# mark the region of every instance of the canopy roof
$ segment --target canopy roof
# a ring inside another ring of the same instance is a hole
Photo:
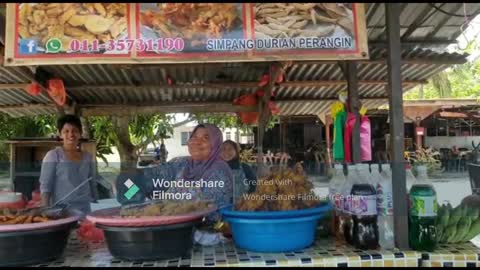
[[[170,112],[225,112],[238,111],[238,107],[232,106],[233,99],[241,95],[254,92],[263,74],[267,72],[270,64],[266,62],[252,63],[176,64],[166,65],[99,65],[95,64],[81,65],[54,65],[41,67],[64,80],[69,98],[77,103],[86,115],[124,114],[129,110],[133,113]],[[402,9],[400,19],[402,42],[402,69],[403,91],[407,91],[450,66],[466,62],[466,55],[444,53],[445,47],[455,41],[467,25],[480,11],[480,5],[473,3],[464,3],[468,18],[463,17],[463,3],[443,3],[439,4],[421,3],[406,3],[401,5]],[[328,112],[330,105],[337,97],[339,91],[347,88],[347,82],[337,62],[333,61],[304,61],[295,63],[286,69],[286,80],[275,89],[275,99],[281,110],[281,115],[318,115]],[[366,5],[366,13],[370,52],[370,60],[358,61],[358,78],[360,100],[370,109],[386,103],[388,96],[386,91],[387,79],[384,3],[371,3]],[[36,68],[26,67],[0,67],[0,111],[16,116],[56,113],[56,107],[45,93],[35,97],[28,94],[23,88],[32,80]],[[167,77],[175,80],[173,85],[167,84]]]
[[[403,46],[419,46],[423,48],[432,48],[443,49],[451,43],[456,43],[456,40],[468,26],[469,22],[473,20],[480,12],[480,5],[477,3],[402,3],[400,15],[400,34]],[[386,38],[385,15],[385,3],[368,3],[366,6],[366,14],[369,44],[374,45],[385,42]]]

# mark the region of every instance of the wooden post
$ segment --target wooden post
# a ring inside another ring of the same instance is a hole
[[[447,117],[446,122],[446,136],[449,137],[450,130],[449,127],[449,121]]]
[[[288,153],[287,146],[287,137],[288,123],[288,119],[287,117],[287,121],[283,121],[282,124],[282,152]]]
[[[416,129],[417,127],[421,127],[421,120],[417,119],[416,119],[414,124],[415,130],[416,146],[416,150],[421,150],[423,148],[422,135],[418,135]]]
[[[350,112],[355,115],[356,119],[352,134],[351,148],[352,154],[352,163],[361,163],[360,148],[360,116],[359,112],[360,108],[360,104],[358,90],[357,67],[357,63],[354,61],[349,61],[344,65],[344,71],[347,81],[348,96],[349,108]]]
[[[268,107],[268,104],[270,100],[274,86],[275,86],[275,80],[280,69],[278,65],[272,64],[269,69],[269,76],[270,78],[268,86],[267,86],[263,97],[258,104],[259,108],[259,117],[257,133],[258,140],[257,149],[258,154],[257,155],[257,163],[259,169],[263,162],[263,142],[266,126],[271,116],[271,112]]]
[[[391,155],[393,202],[394,222],[394,231],[396,247],[400,249],[405,249],[409,248],[408,213],[406,182],[406,174],[404,164],[404,136],[403,103],[401,69],[401,50],[399,14],[400,8],[400,4],[396,3],[385,3],[386,23],[386,31],[388,44],[387,51],[388,88],[389,98],[390,130],[390,139],[392,152]]]
[[[10,143],[10,169],[11,187],[11,191],[15,191],[15,176],[16,178],[15,172],[16,164],[15,145],[14,143]]]
[[[331,146],[331,140],[330,127],[332,123],[332,117],[330,116],[326,116],[325,124],[326,132],[326,145],[327,155],[326,159],[327,167],[330,168],[332,163],[331,158],[331,150],[330,152]]]
[[[259,119],[257,129],[257,177],[262,177],[264,173],[263,168],[264,170],[263,155],[264,157],[263,148],[263,143],[265,126],[262,120],[262,116],[264,112],[264,107],[263,109],[262,104],[260,101],[259,106]]]
[[[283,120],[280,116],[279,121],[279,129],[280,143],[279,141],[280,145],[280,152],[284,152],[285,151],[284,146],[284,132],[283,128],[284,124]]]

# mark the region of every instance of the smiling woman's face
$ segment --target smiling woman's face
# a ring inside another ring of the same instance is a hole
[[[207,161],[211,151],[211,146],[207,129],[203,128],[198,128],[189,140],[188,143],[188,150],[193,160],[198,161]]]
[[[60,133],[60,136],[63,140],[63,144],[65,145],[76,146],[79,142],[81,135],[80,130],[75,126],[68,123],[66,123],[63,127]]]

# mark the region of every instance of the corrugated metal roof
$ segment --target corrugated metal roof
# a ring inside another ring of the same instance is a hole
[[[464,15],[471,15],[470,21],[480,13],[480,3],[453,3],[401,3],[400,22],[402,41],[437,41],[456,40],[462,32],[461,26],[468,23]],[[368,35],[369,41],[385,40],[385,3],[366,3],[366,12]],[[457,16],[450,16],[431,6],[432,4],[448,13],[459,15]],[[411,34],[407,36],[403,36],[408,30],[412,26]],[[444,48],[446,45],[441,45],[436,47]],[[465,30],[467,25],[462,29]]]
[[[4,112],[8,114],[13,117],[31,116],[38,115],[49,115],[54,114],[57,112],[55,107],[51,107],[49,108],[24,108],[8,109],[4,109],[0,110],[0,112]]]
[[[175,102],[232,102],[234,98],[256,91],[256,83],[269,68],[269,63],[245,63],[170,65],[59,65],[42,67],[48,71],[64,79],[68,94],[80,105],[85,104],[155,104]],[[281,85],[276,88],[276,96],[283,115],[294,115],[319,114],[328,111],[329,105],[337,96],[339,91],[346,89],[346,84],[338,84],[345,81],[344,75],[336,62],[304,62],[295,62],[286,69],[286,82],[328,81],[328,84],[303,86]],[[466,55],[443,53],[420,49],[410,50],[404,49],[401,54],[404,60],[416,60],[403,63],[401,68],[403,81],[423,81],[452,65],[451,63],[465,60]],[[386,59],[387,49],[377,48],[370,51],[370,61],[363,61],[358,63],[358,81],[374,81],[378,83],[359,84],[359,98],[367,98],[364,102],[367,107],[372,108],[385,102],[371,99],[386,98],[387,62],[378,60]],[[0,105],[43,104],[51,103],[45,93],[35,98],[22,89],[0,90]],[[5,83],[28,83],[29,79],[25,72],[25,67],[1,67],[0,72],[0,82]],[[27,110],[23,108],[4,108],[0,110],[15,116],[55,112],[54,108]],[[173,78],[176,86],[183,85],[183,87],[167,87],[167,77]],[[229,88],[212,88],[212,83],[229,85]],[[404,85],[403,91],[411,89],[414,85]],[[291,100],[309,100],[302,104]],[[450,61],[450,64],[441,63],[440,60]]]

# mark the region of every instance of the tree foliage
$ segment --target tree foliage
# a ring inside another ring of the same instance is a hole
[[[411,90],[404,95],[404,99],[419,99],[450,98],[476,98],[480,97],[480,58],[477,58],[464,64],[456,65],[432,77],[426,85],[417,87]],[[480,49],[476,42],[472,41],[461,53],[478,54]]]
[[[174,115],[153,115],[147,116],[141,115],[130,117],[128,126],[129,132],[128,139],[121,135],[121,131],[115,124],[119,119],[113,116],[109,117],[90,117],[89,120],[91,133],[97,144],[97,156],[107,163],[105,155],[112,154],[112,147],[119,148],[123,146],[123,151],[131,150],[130,156],[136,157],[146,150],[149,144],[158,145],[165,139],[172,135],[175,127],[194,121],[201,123],[209,123],[217,125],[220,129],[231,128],[238,128],[245,134],[252,133],[252,126],[241,123],[236,115],[232,114],[222,114],[198,113],[189,115],[185,121],[177,122]],[[271,129],[278,121],[278,116],[273,116],[267,125],[267,129]],[[121,158],[122,162],[126,162],[126,158],[125,153],[121,153]]]
[[[9,160],[9,150],[6,143],[5,145],[2,141],[17,137],[43,137],[51,135],[56,134],[56,115],[45,115],[29,117],[25,117],[15,118],[8,115],[9,114],[0,113],[0,161]]]
[[[134,154],[138,156],[141,152],[145,151],[149,144],[153,143],[155,145],[167,138],[173,133],[173,129],[175,125],[173,115],[152,115],[148,116],[142,115],[138,115],[130,118],[128,127],[129,137],[126,142],[120,141],[118,131],[115,126],[116,116],[102,117],[89,117],[90,131],[97,144],[97,156],[101,158],[105,163],[108,163],[104,155],[112,154],[112,147],[119,147],[119,143],[125,143],[132,144],[134,148]]]

